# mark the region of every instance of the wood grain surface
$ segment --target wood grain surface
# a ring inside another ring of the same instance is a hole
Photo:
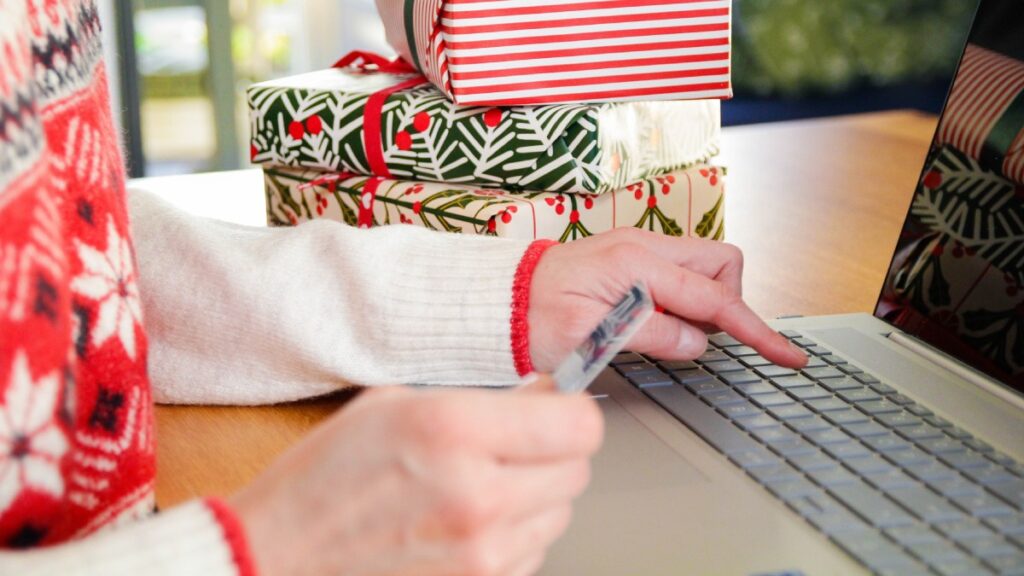
[[[766,317],[871,311],[935,126],[936,118],[906,111],[828,119],[730,128],[724,130],[722,164],[728,166],[726,218],[726,240],[743,248],[746,258],[745,295],[755,310]],[[162,508],[203,495],[226,496],[252,479],[279,454],[353,395],[348,393],[308,402],[268,407],[196,407],[162,406],[157,409],[158,470],[156,495]],[[263,202],[262,190],[252,190],[252,202]]]

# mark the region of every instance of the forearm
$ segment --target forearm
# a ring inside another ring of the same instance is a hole
[[[205,576],[251,576],[255,574],[243,530],[229,510],[217,501],[194,501],[148,519],[102,532],[84,539],[56,546],[28,551],[0,553],[0,574],[17,574],[21,576],[47,576],[55,574],[66,576],[134,576],[139,574],[172,576],[201,574]]]
[[[398,226],[359,230],[328,221],[313,222],[294,228],[274,229],[239,226],[188,216],[145,192],[132,191],[129,198],[139,268],[145,325],[150,342],[150,369],[156,398],[162,402],[251,404],[284,401],[331,392],[346,384],[435,383],[439,384],[508,385],[518,380],[512,349],[512,286],[517,267],[529,243],[492,238],[457,236]]]

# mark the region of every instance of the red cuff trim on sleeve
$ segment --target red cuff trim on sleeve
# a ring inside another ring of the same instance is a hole
[[[541,257],[548,248],[559,243],[552,240],[536,240],[530,244],[521,259],[516,270],[512,289],[511,342],[514,363],[517,373],[522,377],[534,371],[530,354],[528,312],[529,310],[531,282],[534,271]]]
[[[237,569],[239,576],[257,576],[257,571],[248,544],[244,527],[232,509],[222,500],[215,498],[205,498],[205,503],[223,529],[225,541],[229,544],[232,552],[232,558]]]

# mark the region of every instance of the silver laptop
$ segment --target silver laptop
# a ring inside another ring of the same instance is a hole
[[[773,325],[809,352],[811,364],[799,373],[773,365],[725,334],[714,335],[706,353],[694,362],[663,362],[631,353],[620,354],[592,386],[607,419],[606,444],[595,460],[591,489],[579,500],[572,528],[552,550],[542,573],[562,575],[649,575],[1024,574],[1024,286],[1024,0],[982,0],[873,316],[861,314],[778,320]]]

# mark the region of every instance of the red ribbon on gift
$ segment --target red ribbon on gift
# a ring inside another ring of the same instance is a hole
[[[367,179],[357,201],[357,228],[371,228],[374,224],[373,208],[378,189],[384,178],[376,176]],[[330,193],[335,193],[339,182],[357,176],[349,172],[338,172],[324,175],[298,185],[297,189],[301,191],[319,186],[326,185]]]
[[[370,170],[374,175],[388,178],[392,176],[385,162],[381,129],[382,112],[383,106],[388,97],[394,93],[426,83],[427,79],[401,59],[389,60],[374,53],[362,51],[352,51],[337,61],[332,67],[337,68],[353,68],[365,72],[379,72],[395,74],[416,74],[416,77],[376,92],[370,96],[364,109],[363,142]]]

